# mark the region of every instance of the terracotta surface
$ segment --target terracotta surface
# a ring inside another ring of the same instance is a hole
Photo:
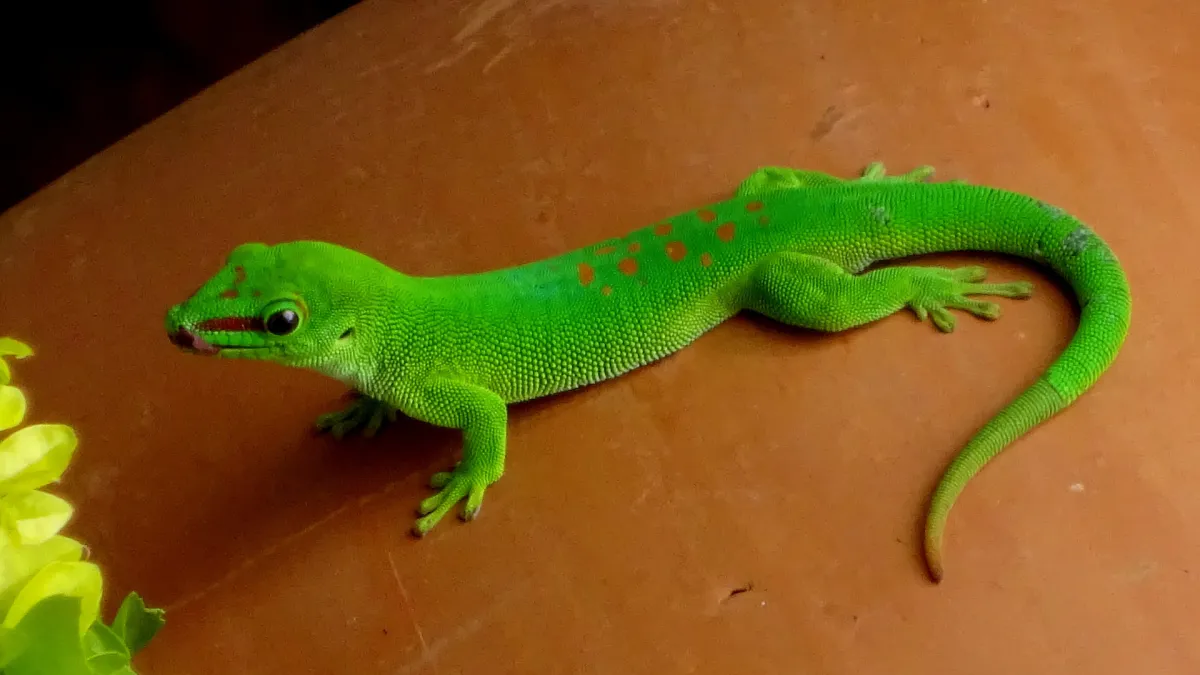
[[[109,606],[132,588],[169,611],[169,625],[138,661],[144,673],[1068,673],[1200,673],[1200,645],[1190,636],[1200,609],[1200,435],[1189,421],[1199,395],[1198,249],[1200,125],[1199,7],[1179,2],[980,2],[561,2],[474,1],[446,3],[367,2],[276,51],[108,150],[0,218],[0,332],[32,342],[40,354],[18,369],[38,417],[76,424],[83,446],[61,490],[80,507],[72,528],[109,572]],[[966,438],[1056,355],[1074,328],[1072,303],[1045,275],[1024,264],[989,258],[996,278],[1031,277],[1040,283],[1035,300],[1007,304],[998,324],[965,320],[947,337],[903,314],[849,335],[818,337],[752,319],[733,321],[667,361],[599,387],[513,409],[508,475],[490,490],[478,522],[446,521],[422,542],[407,535],[428,475],[453,461],[459,436],[405,421],[374,441],[337,442],[309,434],[312,418],[338,404],[339,385],[310,373],[182,356],[165,339],[161,317],[243,241],[322,238],[358,248],[415,274],[450,273],[512,264],[604,238],[725,195],[758,164],[788,164],[849,175],[877,157],[897,171],[930,162],[947,176],[1027,191],[1076,212],[1109,240],[1127,267],[1135,293],[1134,327],[1119,362],[1079,404],[1017,445],[973,482],[950,519],[946,582],[931,586],[920,565],[917,534],[929,488]]]

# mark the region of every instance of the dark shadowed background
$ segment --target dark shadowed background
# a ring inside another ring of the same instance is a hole
[[[0,211],[7,209],[102,149],[260,55],[355,4],[356,0],[125,0],[113,3],[5,3],[0,18],[0,66],[4,83],[0,90]]]

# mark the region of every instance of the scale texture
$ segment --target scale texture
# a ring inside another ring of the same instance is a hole
[[[424,535],[463,499],[462,518],[477,516],[486,488],[501,477],[505,465],[507,405],[604,381],[667,356],[745,309],[794,326],[825,332],[849,330],[907,309],[945,333],[954,330],[955,309],[987,320],[999,317],[999,306],[983,297],[1025,298],[1033,291],[1028,282],[985,283],[983,267],[871,266],[876,263],[923,254],[960,251],[999,252],[1044,264],[1068,281],[1081,307],[1080,325],[1067,347],[1037,380],[981,428],[950,464],[933,494],[926,521],[925,556],[931,579],[944,577],[941,542],[949,511],[971,477],[1008,445],[1073,402],[1107,370],[1125,339],[1132,312],[1126,276],[1109,246],[1080,221],[1056,207],[1024,195],[960,182],[929,182],[930,166],[892,177],[876,162],[857,179],[845,180],[823,173],[783,168],[758,169],[728,199],[553,258],[483,273],[430,277],[406,275],[360,253],[328,243],[242,244],[199,290],[167,313],[166,328],[173,342],[190,352],[233,358],[252,358],[312,369],[345,382],[357,395],[347,409],[320,417],[317,425],[339,436],[357,428],[370,435],[397,413],[463,432],[463,460],[450,471],[434,474],[430,485],[439,492],[421,503],[414,531]]]

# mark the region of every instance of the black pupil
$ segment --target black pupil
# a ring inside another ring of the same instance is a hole
[[[297,313],[289,309],[284,309],[273,314],[267,319],[266,326],[269,333],[276,335],[285,335],[293,331],[298,326],[299,320]]]

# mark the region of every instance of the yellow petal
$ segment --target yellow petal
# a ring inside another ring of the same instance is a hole
[[[43,543],[58,533],[73,515],[73,507],[64,499],[44,492],[29,490],[0,495],[0,524],[9,538],[9,543],[19,546],[29,546]]]
[[[81,610],[79,621],[79,635],[84,635],[98,615],[103,583],[101,571],[93,562],[52,562],[44,567],[31,578],[16,596],[3,621],[3,627],[14,628],[37,603],[48,597],[59,595],[79,598]]]
[[[25,344],[12,338],[0,338],[0,356],[11,356],[18,359],[23,359],[33,354],[31,347]]]
[[[35,489],[58,480],[66,469],[79,441],[72,427],[60,424],[38,424],[25,427],[14,432],[0,443],[0,492],[18,490]]]
[[[22,391],[15,387],[0,384],[0,431],[9,429],[19,424],[24,418],[26,411],[26,400]]]
[[[0,549],[0,617],[6,612],[13,599],[25,582],[44,566],[57,561],[73,562],[82,559],[83,544],[64,536],[55,536],[40,544],[31,546],[5,546]]]

